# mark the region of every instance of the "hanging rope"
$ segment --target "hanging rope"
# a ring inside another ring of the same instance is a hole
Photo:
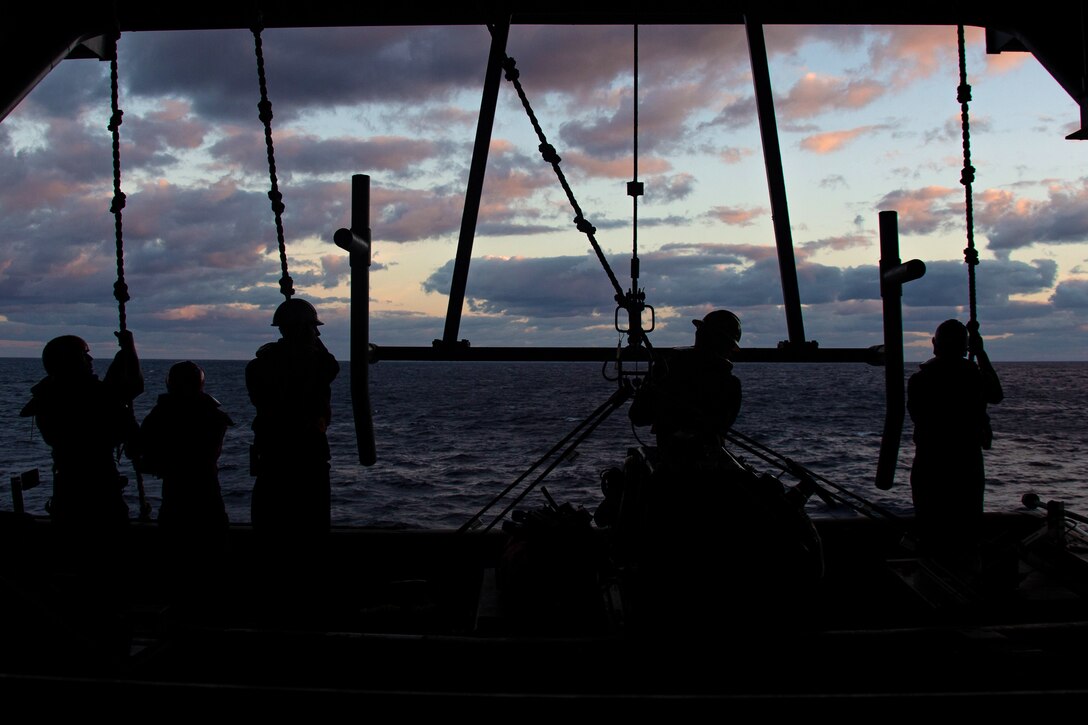
[[[122,123],[123,113],[118,104],[119,91],[117,53],[115,48],[110,61],[111,81],[111,118],[107,127],[112,134],[113,178],[114,193],[110,209],[115,221],[117,279],[114,284],[114,296],[118,303],[119,317],[119,329],[122,333],[127,330],[126,303],[130,298],[125,280],[122,211],[126,203],[126,196],[121,190],[120,144],[119,129]]]
[[[520,72],[516,67],[516,61],[507,55],[503,63],[505,78],[513,84],[540,142],[539,149],[544,160],[551,165],[575,213],[574,222],[579,231],[586,234],[615,291],[615,299],[622,304],[625,297],[623,290],[595,238],[596,229],[585,217],[560,167],[560,157],[553,146],[548,142],[519,80]]]
[[[632,197],[632,291],[636,290],[639,274],[637,230],[638,197],[642,195],[644,191],[643,184],[638,181],[638,81],[639,77],[638,66],[638,28],[637,23],[634,27],[633,52],[633,170],[632,180],[627,187],[628,195]]]
[[[268,97],[261,34],[263,30],[263,20],[258,13],[258,20],[252,30],[254,36],[260,94],[262,99],[258,102],[259,117],[263,124],[268,158],[271,187],[268,195],[274,215],[282,275],[279,281],[280,291],[288,300],[294,294],[293,281],[288,272],[288,265],[282,217],[285,207],[278,187],[271,122],[273,117],[271,102]]]
[[[960,182],[965,188],[965,205],[967,246],[964,250],[964,256],[968,269],[969,299],[969,321],[977,327],[977,309],[975,268],[979,262],[978,252],[975,247],[973,223],[972,187],[975,169],[971,165],[968,104],[971,99],[971,86],[967,83],[966,66],[966,53],[964,25],[958,25],[958,36],[959,83],[957,97],[961,107],[962,144],[964,162]]]
[[[111,90],[111,118],[107,127],[112,135],[113,185],[114,194],[109,211],[114,215],[115,225],[117,279],[114,284],[114,296],[118,303],[119,329],[118,337],[121,341],[127,330],[126,304],[130,297],[127,284],[125,280],[122,211],[126,204],[126,196],[121,190],[120,140],[119,131],[123,117],[123,112],[119,107],[119,83],[117,41],[119,37],[119,32],[114,40],[110,62]],[[133,464],[137,487],[140,519],[146,521],[151,520],[151,505],[146,496],[146,491],[141,471],[137,461],[133,458]],[[116,450],[117,461],[121,458],[122,452],[120,447]],[[131,411],[132,403],[131,399],[128,404]]]

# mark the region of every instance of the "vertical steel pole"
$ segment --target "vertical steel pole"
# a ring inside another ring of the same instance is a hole
[[[916,259],[902,264],[899,258],[899,249],[897,215],[896,211],[883,211],[878,214],[881,256],[879,265],[881,294],[883,307],[884,359],[886,379],[886,413],[876,478],[876,486],[885,491],[893,486],[905,414],[905,401],[904,380],[905,375],[902,313],[902,285],[925,275],[925,264]]]
[[[508,17],[504,22],[492,26],[492,41],[485,77],[477,130],[466,195],[442,341],[444,345],[453,346],[457,341],[467,285],[467,280],[480,204],[489,148],[491,140],[498,94],[502,78],[502,70],[510,24]]]
[[[360,464],[367,466],[374,465],[376,454],[371,406],[369,396],[369,273],[372,259],[369,211],[370,176],[356,173],[352,178],[351,234],[354,238],[365,240],[365,245],[354,244],[349,251],[351,293],[350,298],[350,379],[353,410]]]
[[[746,17],[745,24],[752,66],[754,87],[768,182],[773,224],[775,234],[789,341],[791,345],[800,346],[806,343],[785,185],[767,58],[767,52],[761,24]]]

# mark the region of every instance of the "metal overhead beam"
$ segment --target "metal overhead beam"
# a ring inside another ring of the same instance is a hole
[[[369,362],[374,363],[385,361],[447,362],[614,362],[620,357],[625,362],[643,362],[651,359],[645,348],[585,347],[473,347],[466,345],[451,347],[436,345],[429,347],[372,345],[369,354]],[[876,366],[883,365],[885,352],[881,346],[867,348],[743,348],[731,355],[731,360],[742,363],[763,362],[792,363],[865,363]],[[653,355],[659,355],[673,348],[654,348]]]
[[[143,0],[85,0],[58,10],[54,4],[23,4],[0,28],[0,121],[56,64],[86,39],[117,30],[123,32],[231,29],[249,29],[260,6],[264,28],[460,25],[485,25],[501,13],[509,17],[512,25],[631,25],[742,24],[753,3],[736,0],[710,4],[697,0],[680,0],[651,8],[617,0],[550,0],[546,3],[517,0],[463,4],[433,4],[429,7],[401,4],[355,4],[332,0],[268,0],[258,3],[231,3],[218,0],[190,0],[184,3],[150,3]],[[861,0],[830,3],[761,3],[757,9],[763,25],[963,25],[988,28],[1014,38],[1046,68],[1078,104],[1085,105],[1085,5],[1064,0],[1039,0],[1027,8],[984,0],[927,0],[895,4]]]

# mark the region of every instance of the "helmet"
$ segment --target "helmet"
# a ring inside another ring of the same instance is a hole
[[[720,334],[726,335],[734,344],[739,344],[742,333],[740,320],[735,314],[727,310],[722,309],[709,312],[700,320],[692,320],[697,330],[697,338],[701,333]]]
[[[203,388],[205,377],[204,370],[198,365],[190,361],[178,362],[170,368],[166,381],[167,389],[170,393],[193,394],[200,392]]]
[[[968,352],[968,329],[964,324],[955,319],[950,319],[941,323],[937,328],[933,338],[934,354],[941,356],[962,357]]]
[[[288,326],[293,324],[304,323],[314,325],[323,325],[324,323],[319,320],[316,308],[308,301],[296,298],[291,298],[280,304],[273,315],[272,326],[279,327]]]
[[[64,335],[50,340],[43,349],[42,358],[43,366],[49,376],[69,376],[91,370],[88,344],[81,338],[74,335]]]

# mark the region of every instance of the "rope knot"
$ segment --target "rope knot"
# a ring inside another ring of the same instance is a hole
[[[280,291],[286,297],[291,297],[295,292],[293,285],[293,280],[289,275],[285,274],[279,281]]]
[[[130,300],[127,284],[123,280],[119,280],[114,283],[114,296],[117,301],[121,303],[125,303]]]
[[[111,204],[110,213],[117,214],[126,206],[126,196],[122,191],[118,191],[113,198]]]
[[[965,263],[971,266],[977,266],[979,263],[979,258],[977,250],[972,247],[964,248],[964,253]]]
[[[113,112],[107,128],[111,133],[116,132],[122,123],[123,111],[118,109]]]
[[[502,63],[505,73],[505,78],[509,81],[516,81],[520,76],[520,72],[516,67],[516,60],[508,56]]]
[[[544,160],[549,163],[554,164],[560,163],[561,159],[553,146],[548,143],[543,143],[538,146]]]
[[[257,105],[259,112],[259,120],[261,120],[263,124],[270,124],[273,118],[272,105],[269,99],[262,99]]]
[[[271,202],[271,207],[275,214],[282,215],[285,210],[285,206],[282,200],[282,194],[277,190],[272,190],[268,192],[268,196]]]
[[[596,231],[595,227],[582,216],[579,216],[574,219],[577,229],[581,232],[587,234],[594,234]]]
[[[965,186],[973,183],[975,170],[973,166],[967,165],[962,169],[960,183]]]
[[[971,86],[968,84],[962,84],[957,87],[957,99],[959,103],[963,104],[971,101]]]

